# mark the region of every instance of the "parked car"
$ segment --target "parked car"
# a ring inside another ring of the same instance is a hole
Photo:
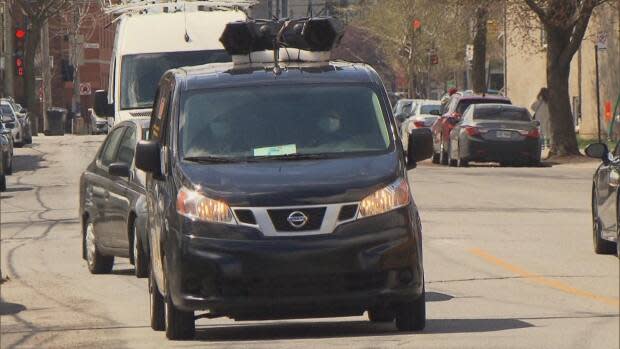
[[[598,254],[611,254],[615,253],[620,258],[620,190],[620,141],[615,147],[612,154],[609,151],[606,144],[602,143],[597,143],[589,145],[585,151],[588,156],[594,158],[601,159],[602,162],[595,172],[593,178],[591,202],[592,202],[592,217],[593,225],[592,234],[594,251]]]
[[[14,147],[22,147],[24,144],[24,135],[23,130],[15,112],[12,106],[8,101],[2,100],[0,103],[0,114],[2,119],[2,123],[4,123],[6,128],[10,129],[11,131]]]
[[[440,163],[444,165],[448,165],[448,148],[451,131],[457,123],[461,121],[462,115],[469,106],[473,104],[486,104],[490,103],[503,104],[512,104],[508,98],[500,96],[478,95],[469,94],[467,90],[463,93],[456,93],[451,96],[446,108],[445,113],[435,121],[431,128],[433,136],[434,154],[432,159],[433,163]]]
[[[439,117],[440,113],[441,105],[440,101],[434,100],[417,100],[414,105],[415,106],[410,116],[401,124],[401,137],[403,144],[406,150],[408,143],[409,135],[413,129],[424,128],[430,128]]]
[[[0,152],[2,155],[2,162],[3,168],[4,173],[9,175],[12,174],[13,168],[13,163],[14,151],[13,140],[10,129],[5,128],[4,123],[0,123]]]
[[[414,104],[414,99],[399,99],[393,108],[393,114],[396,121],[397,128],[400,133],[400,128],[403,122],[411,115]]]
[[[398,137],[383,85],[377,73],[368,65],[342,62],[295,63],[278,73],[261,65],[220,64],[170,70],[161,78],[152,116],[150,139],[137,144],[136,165],[147,172],[146,191],[148,200],[151,252],[150,300],[152,329],[165,331],[169,339],[191,338],[195,332],[195,311],[209,311],[208,317],[226,316],[238,320],[361,315],[368,310],[371,321],[394,321],[400,331],[422,330],[425,325],[425,298],[420,219],[411,194],[406,169],[415,167],[417,161],[431,157],[431,137],[429,129],[413,137],[406,161]],[[306,79],[307,70],[312,69],[313,79]]]
[[[498,162],[502,165],[511,165],[524,164],[535,166],[540,165],[541,153],[541,142],[539,130],[539,122],[533,120],[529,111],[525,108],[503,104],[474,104],[467,109],[462,118],[451,131],[448,149],[448,161],[450,166],[467,166],[470,161],[489,162]]]
[[[134,167],[134,155],[137,142],[147,135],[149,121],[145,119],[134,119],[117,124],[106,138],[93,160],[82,175],[80,182],[80,213],[82,221],[83,244],[82,257],[86,260],[89,271],[94,274],[108,273],[112,270],[115,257],[127,257],[135,267],[135,276],[145,278],[148,274],[148,246],[146,230],[146,212],[144,190],[145,173]]]
[[[19,104],[15,102],[12,98],[3,98],[2,101],[6,101],[11,105],[20,124],[23,131],[24,144],[32,144],[32,127],[30,117],[28,111]]]
[[[6,175],[10,175],[12,172],[13,150],[11,131],[5,128],[3,123],[0,123],[0,191],[6,191]]]

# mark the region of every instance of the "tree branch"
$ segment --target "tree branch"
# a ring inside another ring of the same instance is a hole
[[[535,0],[524,0],[526,4],[530,7],[532,11],[536,13],[539,18],[540,18],[541,22],[545,23],[548,19],[548,15],[542,7],[538,4],[537,4]]]

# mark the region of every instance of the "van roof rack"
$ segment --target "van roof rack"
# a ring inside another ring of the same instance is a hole
[[[151,0],[122,0],[120,4],[113,5],[108,1],[102,0],[104,3],[104,10],[106,14],[119,15],[131,13],[145,14],[150,13],[171,13],[184,11],[186,12],[228,10],[234,9],[245,10],[258,3],[256,0],[210,0],[188,1],[173,1]]]

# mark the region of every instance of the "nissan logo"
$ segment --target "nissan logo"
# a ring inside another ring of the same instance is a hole
[[[301,228],[306,225],[308,221],[308,217],[302,212],[298,211],[294,211],[288,216],[287,220],[292,227],[297,228]]]

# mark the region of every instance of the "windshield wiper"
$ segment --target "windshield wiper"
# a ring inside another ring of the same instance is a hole
[[[313,154],[292,154],[280,155],[258,156],[247,158],[248,161],[276,160],[303,160],[320,159],[324,159],[336,157],[334,155],[326,153],[315,153]]]
[[[233,158],[220,157],[208,156],[192,156],[188,157],[185,157],[184,160],[191,161],[191,162],[208,163],[231,163],[238,162],[238,160]]]

